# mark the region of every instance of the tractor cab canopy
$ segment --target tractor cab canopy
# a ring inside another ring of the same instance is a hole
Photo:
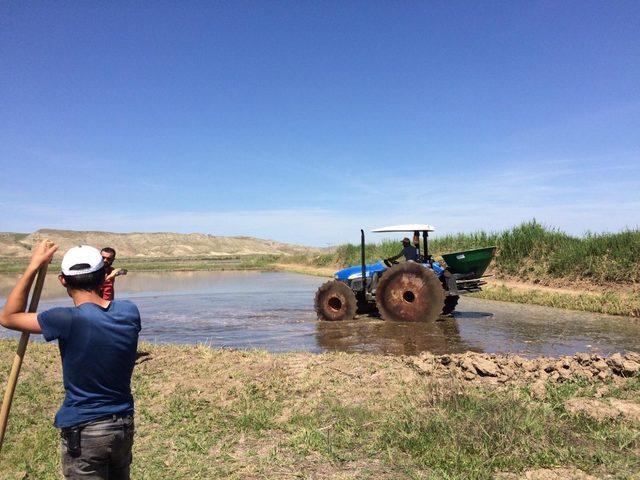
[[[399,225],[383,227],[372,230],[372,232],[376,233],[399,232],[413,232],[417,231],[424,232],[431,232],[436,231],[434,227],[428,224],[406,224],[402,225]]]

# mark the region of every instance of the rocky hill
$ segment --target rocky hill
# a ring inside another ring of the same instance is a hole
[[[158,258],[187,257],[207,257],[261,255],[288,255],[314,252],[318,250],[312,248],[262,239],[240,236],[226,237],[195,233],[189,234],[167,233],[117,233],[94,231],[78,231],[43,229],[30,234],[0,233],[0,257],[10,257],[17,258],[30,256],[31,246],[44,239],[48,239],[61,246],[58,255],[75,245],[86,244],[98,247],[110,246],[115,248],[119,257]]]

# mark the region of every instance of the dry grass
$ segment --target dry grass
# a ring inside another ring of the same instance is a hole
[[[486,391],[449,379],[436,380],[417,373],[400,358],[336,353],[319,355],[248,352],[211,349],[207,347],[154,346],[142,344],[133,382],[137,413],[137,428],[133,478],[145,479],[208,478],[491,478],[496,471],[522,471],[528,468],[563,465],[624,478],[639,469],[640,425],[616,420],[600,422],[564,411],[563,402],[572,395],[595,396],[596,388],[588,384],[549,385],[547,401],[533,401],[525,387]],[[57,435],[50,422],[62,396],[59,362],[56,347],[31,343],[17,392],[0,469],[5,478],[20,478],[26,472],[31,479],[59,478]],[[640,386],[636,379],[610,389],[609,395],[624,398],[637,398]],[[15,342],[1,341],[0,363],[6,376]]]

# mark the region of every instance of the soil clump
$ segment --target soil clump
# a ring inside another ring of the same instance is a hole
[[[635,352],[619,353],[606,357],[597,354],[579,353],[572,356],[550,357],[541,357],[528,359],[515,355],[502,355],[470,352],[453,355],[436,355],[425,352],[417,356],[402,357],[406,363],[420,374],[437,378],[450,377],[482,385],[520,385],[530,384],[532,395],[543,398],[545,394],[545,381],[562,382],[573,380],[603,381],[629,378],[640,376],[640,354]]]
[[[542,469],[528,470],[522,474],[504,473],[497,474],[494,478],[497,480],[597,480],[597,478],[587,474],[579,469],[571,468],[557,468],[549,469],[546,468]]]

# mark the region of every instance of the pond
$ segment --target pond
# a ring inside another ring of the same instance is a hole
[[[236,272],[133,272],[116,280],[116,298],[133,300],[140,308],[143,324],[141,339],[148,342],[189,344],[202,343],[217,347],[267,350],[273,352],[307,351],[319,353],[329,351],[364,352],[411,356],[426,350],[438,354],[470,351],[496,353],[517,353],[524,356],[572,354],[579,351],[609,354],[617,351],[640,350],[640,323],[635,319],[476,299],[463,296],[453,318],[424,324],[389,322],[366,316],[347,322],[317,322],[313,306],[315,290],[327,279],[290,273],[240,271]],[[70,306],[71,302],[54,275],[48,275],[39,310],[59,306]],[[0,275],[0,305],[17,278],[13,275]],[[16,336],[13,332],[1,328],[0,337]]]

